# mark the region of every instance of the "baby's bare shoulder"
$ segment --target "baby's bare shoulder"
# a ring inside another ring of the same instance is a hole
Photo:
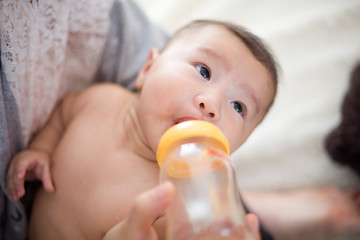
[[[134,93],[123,87],[119,85],[111,83],[102,83],[100,84],[95,84],[89,87],[80,93],[78,97],[78,104],[82,106],[86,106],[90,105],[94,106],[101,105],[105,103],[117,102],[125,102],[134,95]]]
[[[127,97],[133,94],[132,92],[131,92],[127,89],[119,85],[112,83],[98,83],[100,84],[95,84],[91,86],[84,90],[81,94],[82,95],[87,98],[98,98],[107,97],[105,98],[114,97],[120,98],[123,97]]]
[[[94,84],[80,92],[72,93],[67,94],[62,103],[62,113],[66,121],[68,122],[80,115],[85,111],[89,110],[91,112],[105,111],[114,107],[115,106],[119,107],[126,104],[130,98],[134,96],[134,93],[130,91],[119,85],[110,83],[102,83],[98,84]]]

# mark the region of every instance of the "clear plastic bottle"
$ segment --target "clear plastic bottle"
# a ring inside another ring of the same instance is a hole
[[[157,157],[158,163],[161,168],[160,173],[160,181],[170,181],[175,184],[177,191],[175,199],[168,209],[166,214],[167,228],[167,240],[214,239],[253,239],[249,232],[244,219],[245,212],[240,197],[236,182],[235,174],[231,165],[229,158],[229,146],[226,138],[220,130],[214,125],[208,122],[195,120],[183,122],[172,127],[164,133],[160,141],[157,153]]]

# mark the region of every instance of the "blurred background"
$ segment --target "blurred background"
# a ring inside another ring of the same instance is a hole
[[[340,107],[349,83],[350,74],[356,63],[360,62],[360,0],[307,0],[299,1],[277,0],[268,1],[252,0],[171,0],[167,1],[157,0],[137,0],[138,4],[143,8],[151,20],[162,26],[170,33],[192,20],[205,18],[229,21],[242,25],[265,40],[272,49],[281,67],[281,73],[278,94],[274,105],[266,118],[245,143],[232,157],[237,174],[239,184],[242,189],[259,189],[263,190],[286,189],[295,187],[333,185],[348,188],[360,189],[359,179],[351,169],[339,165],[329,158],[323,146],[324,137],[340,122]]]

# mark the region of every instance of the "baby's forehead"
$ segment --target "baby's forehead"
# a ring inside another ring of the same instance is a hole
[[[203,24],[199,24],[189,25],[183,28],[178,31],[172,36],[164,47],[163,51],[170,47],[174,45],[178,46],[178,44],[187,43],[192,43],[202,41],[205,39],[211,39],[212,41],[216,41],[223,42],[223,37],[221,36],[228,35],[232,35],[231,31],[225,26],[219,24],[209,23],[205,23]],[[234,34],[233,36],[235,39],[236,37]],[[241,38],[240,41],[241,43]]]
[[[226,26],[218,24],[210,23],[204,23],[206,24],[190,25],[182,29],[173,35],[173,40],[178,40],[184,38],[207,37],[201,34],[206,31],[206,34],[211,34],[226,33],[231,33],[231,32]]]
[[[178,56],[180,55],[194,58],[199,57],[199,60],[216,60],[223,63],[222,65],[229,67],[233,65],[237,65],[243,62],[248,62],[247,58],[250,56],[252,59],[251,52],[241,40],[230,31],[226,29],[226,27],[213,24],[190,27],[182,30],[169,44],[165,50],[166,51]]]

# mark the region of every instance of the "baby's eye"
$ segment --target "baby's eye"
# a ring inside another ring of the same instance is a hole
[[[195,67],[202,77],[206,79],[206,80],[210,80],[211,76],[211,73],[207,66],[201,64],[197,64],[196,66],[195,64]]]
[[[231,104],[237,113],[238,113],[243,117],[244,117],[246,112],[246,107],[241,103],[237,102],[233,101],[235,102],[231,102]]]

